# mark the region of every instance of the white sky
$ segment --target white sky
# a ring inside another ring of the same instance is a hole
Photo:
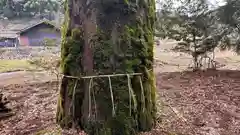
[[[215,7],[221,6],[225,4],[225,1],[224,3],[225,0],[208,0],[210,4],[214,6]],[[156,3],[156,8],[159,9],[160,7],[158,3],[156,1],[157,5]],[[177,2],[180,0],[176,0],[176,5],[180,4],[180,2]],[[158,1],[165,1],[163,0],[155,0]]]
[[[208,0],[212,5],[221,6],[223,6],[225,4],[225,0]]]

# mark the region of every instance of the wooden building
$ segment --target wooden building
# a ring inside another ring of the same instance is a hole
[[[55,40],[56,44],[60,44],[61,38],[61,34],[60,29],[53,24],[49,22],[44,20],[37,23],[35,23],[31,25],[27,25],[24,27],[18,30],[6,30],[0,31],[0,47],[5,47],[24,46],[43,46],[46,40],[47,39]]]

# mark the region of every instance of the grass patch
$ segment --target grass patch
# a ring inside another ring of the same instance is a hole
[[[8,72],[17,71],[32,70],[36,68],[32,65],[26,60],[0,60],[0,72]]]
[[[35,135],[62,135],[62,129],[58,127],[59,128],[54,129],[56,128],[52,129],[44,129],[39,131],[34,134]]]
[[[33,135],[62,135],[60,130],[42,130],[38,132]]]

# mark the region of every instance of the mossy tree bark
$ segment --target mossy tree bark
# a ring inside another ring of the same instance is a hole
[[[62,50],[61,54],[62,60],[61,65],[63,74],[67,75],[62,79],[62,81],[57,110],[57,122],[63,127],[68,127],[75,126],[79,127],[85,131],[90,135],[133,135],[140,131],[148,131],[154,126],[155,122],[156,109],[155,100],[155,81],[153,73],[153,36],[155,16],[155,0],[66,0],[66,8],[65,21],[62,32]],[[86,76],[104,74],[116,74],[137,73],[142,73],[142,76],[117,76],[109,78],[78,79],[72,79],[67,76]],[[111,95],[110,86],[113,90]]]

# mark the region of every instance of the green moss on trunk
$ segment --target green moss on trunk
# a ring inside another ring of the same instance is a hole
[[[81,105],[81,100],[76,100],[74,101],[73,96],[75,96],[74,98],[79,99],[79,97],[83,97],[83,91],[80,84],[82,83],[81,81],[75,82],[78,80],[74,79],[70,79],[66,77],[63,77],[61,86],[60,95],[58,100],[57,115],[57,122],[63,127],[69,127],[73,124],[73,120],[76,121],[74,117],[78,116],[73,116],[73,114],[81,114]],[[70,76],[81,76],[82,72],[82,66],[80,65],[82,56],[83,49],[82,47],[84,40],[79,37],[82,37],[81,34],[80,30],[74,28],[71,32],[71,36],[69,37],[64,37],[62,43],[62,52],[61,50],[62,58],[61,65],[62,71],[65,75]],[[75,112],[73,112],[73,105],[78,106],[80,107],[80,108],[75,107]],[[75,95],[72,95],[74,91]]]
[[[156,95],[155,78],[153,72],[153,35],[155,16],[155,4],[154,0],[145,1],[141,0],[137,3],[133,0],[124,0],[120,3],[109,1],[97,6],[98,12],[96,22],[98,30],[93,39],[91,39],[92,43],[93,60],[94,64],[93,69],[95,75],[102,74],[137,73],[142,73],[142,76],[125,76],[111,77],[111,85],[108,78],[94,78],[90,80],[83,79],[78,81],[66,77],[62,79],[62,84],[58,102],[57,121],[62,127],[79,126],[90,135],[134,135],[141,131],[149,131],[155,125],[156,111],[156,105],[155,101]],[[85,75],[82,63],[85,41],[82,28],[74,29],[68,27],[72,18],[67,16],[63,31],[62,52],[62,70],[65,75],[76,76],[81,76]],[[89,99],[90,103],[87,108],[82,104],[85,99]],[[87,110],[89,118],[83,120],[83,114]],[[70,10],[67,7],[66,16]],[[111,96],[110,87],[111,86],[113,94]],[[85,93],[90,91],[90,96]],[[90,89],[86,90],[89,86]]]

